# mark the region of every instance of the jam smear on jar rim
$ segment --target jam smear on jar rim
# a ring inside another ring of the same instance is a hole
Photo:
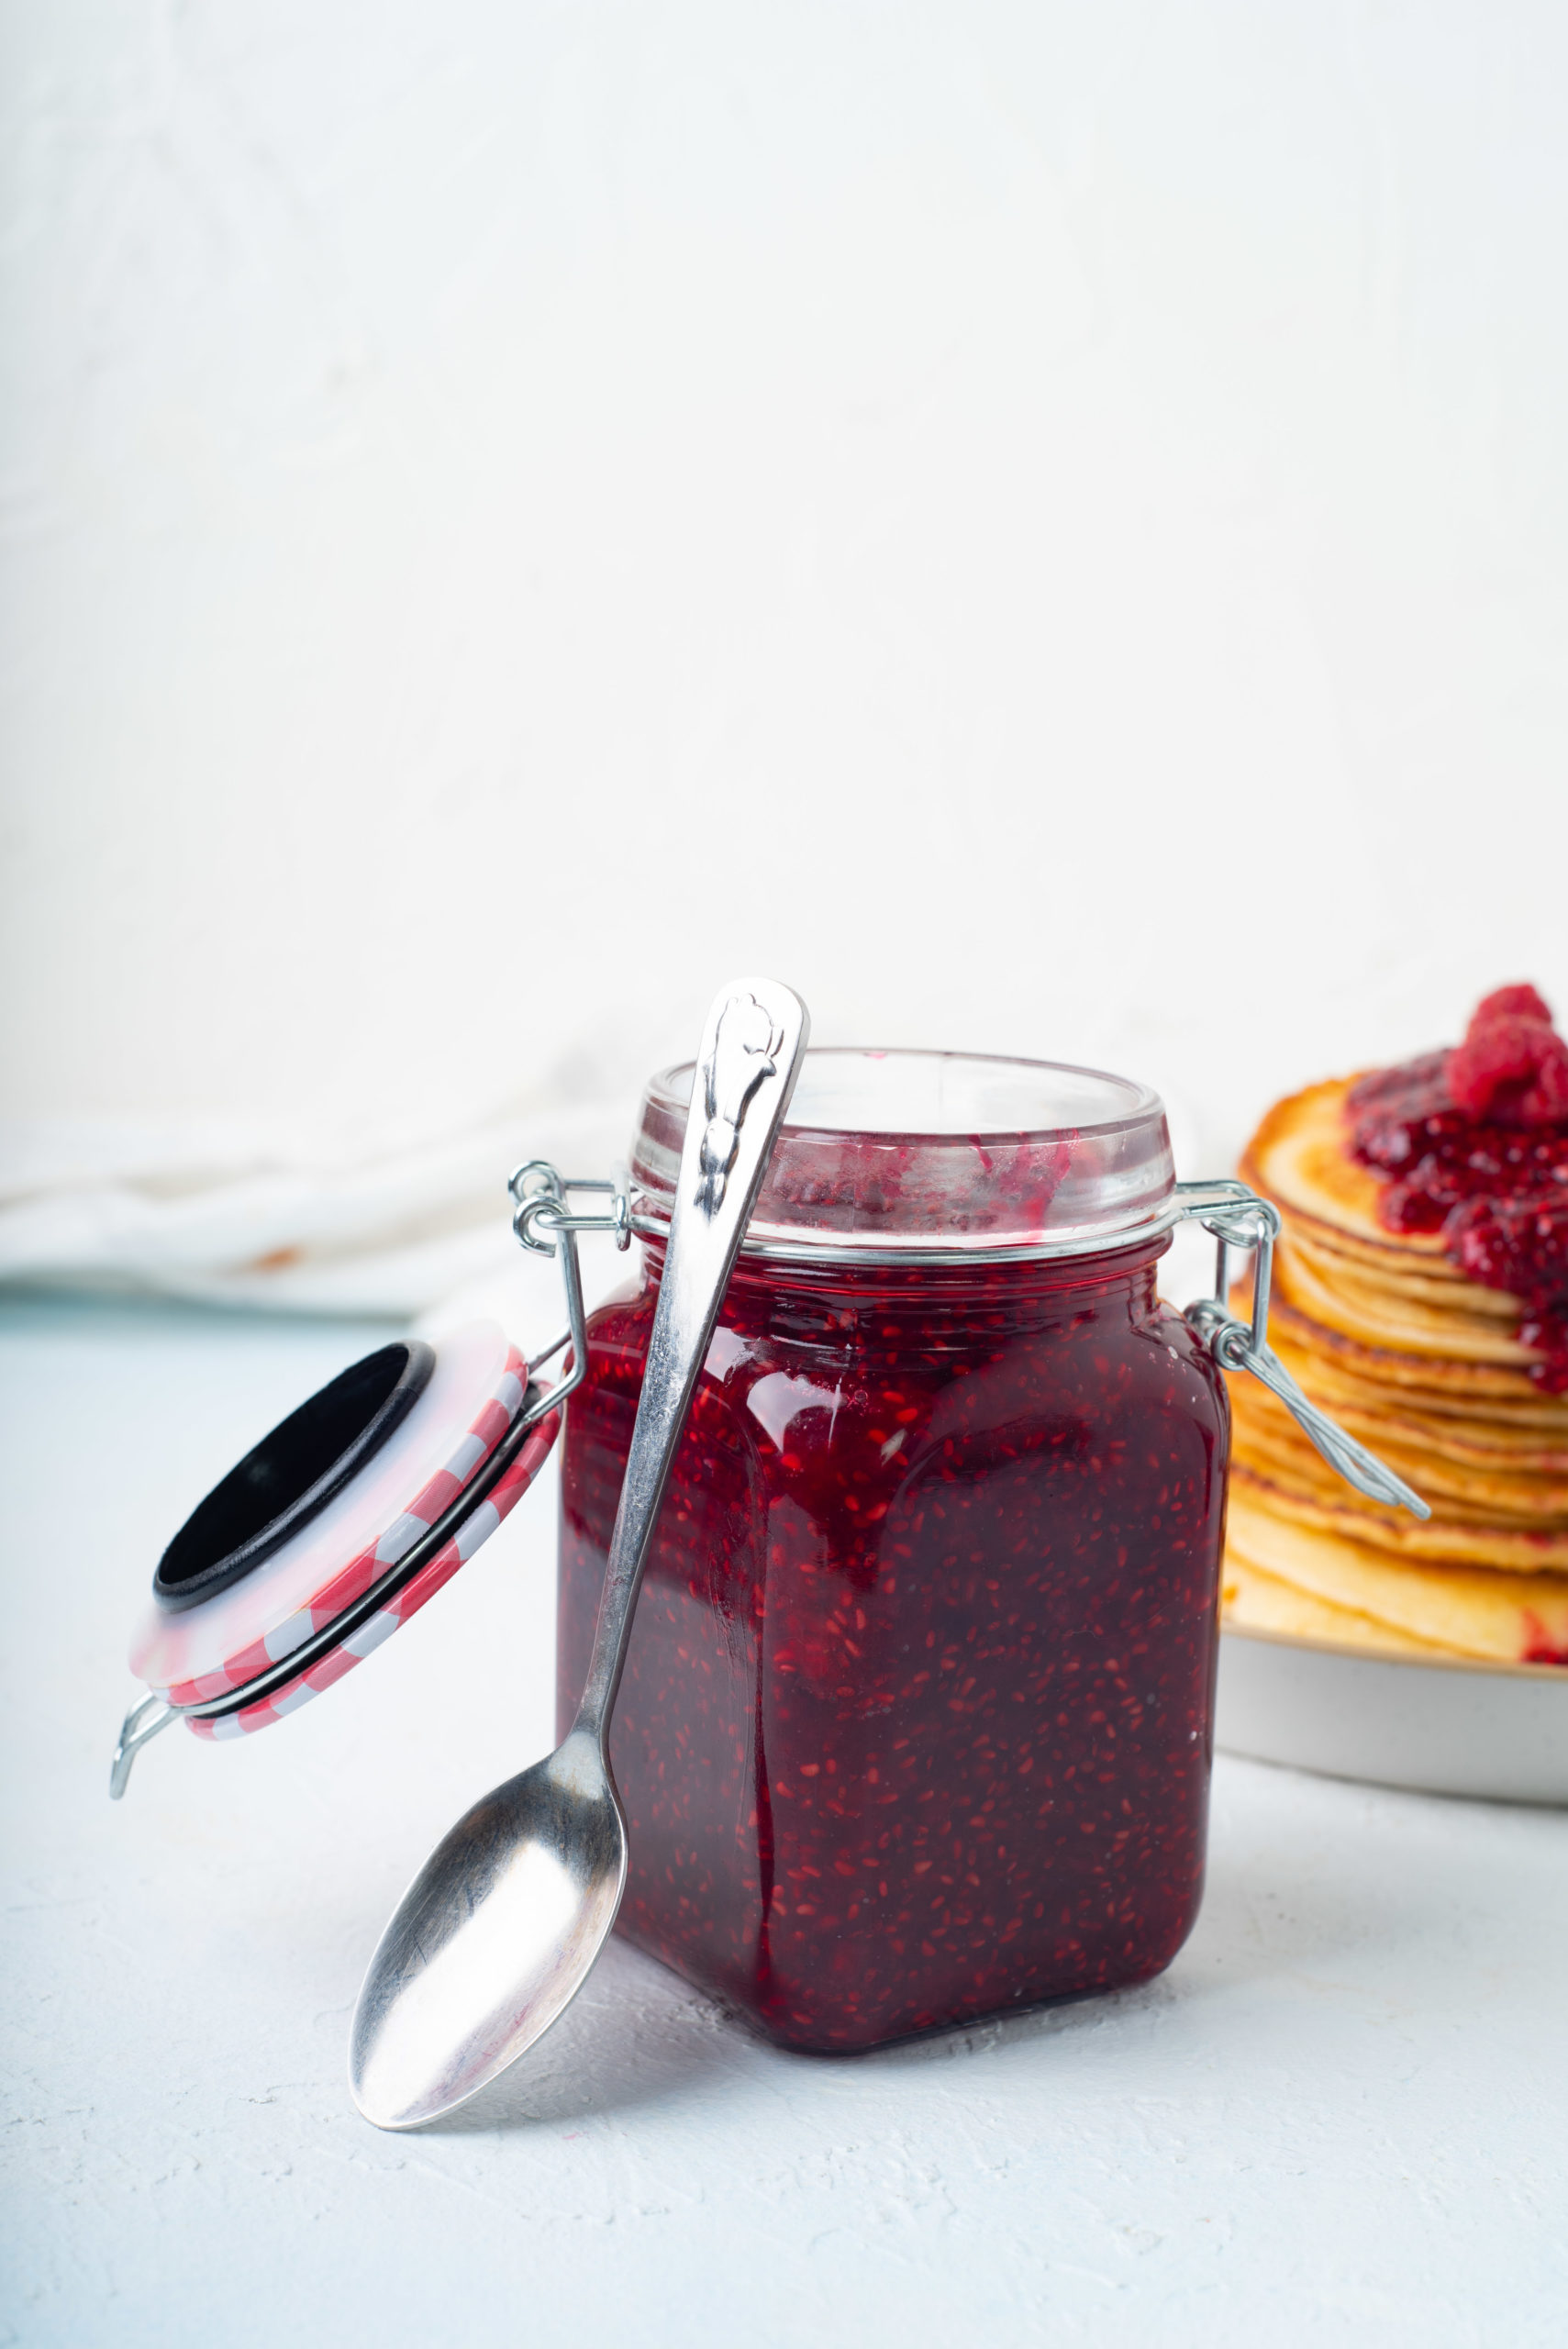
[[[618,1929],[787,2045],[833,2053],[1149,1978],[1169,1964],[1195,1921],[1204,1868],[1229,1412],[1223,1378],[1195,1333],[1153,1291],[1162,1241],[1070,1260],[862,1266],[741,1257],[677,1453],[639,1603],[609,1748],[629,1831],[630,1874]],[[581,1688],[657,1292],[661,1250],[649,1245],[639,1285],[591,1317],[588,1373],[568,1412],[563,1451],[559,1659],[562,1720]]]
[[[1498,989],[1480,1004],[1460,1045],[1360,1079],[1346,1097],[1352,1155],[1386,1179],[1378,1202],[1379,1218],[1391,1232],[1441,1231],[1450,1260],[1475,1282],[1517,1297],[1522,1305],[1519,1339],[1538,1353],[1529,1376],[1548,1393],[1568,1393],[1568,1042],[1555,1030],[1548,1007],[1532,986]]]

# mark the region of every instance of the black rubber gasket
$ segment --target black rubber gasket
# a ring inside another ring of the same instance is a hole
[[[399,1341],[380,1349],[341,1373],[264,1437],[204,1498],[166,1548],[153,1578],[154,1601],[166,1612],[184,1611],[234,1585],[277,1551],[323,1509],[398,1428],[428,1384],[435,1364],[434,1351],[421,1341]]]

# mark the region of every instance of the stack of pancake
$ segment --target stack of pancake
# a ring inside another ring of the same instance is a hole
[[[1472,1282],[1448,1260],[1441,1233],[1390,1233],[1377,1219],[1380,1179],[1351,1156],[1344,1103],[1353,1079],[1318,1085],[1274,1106],[1243,1158],[1241,1175],[1282,1210],[1269,1337],[1281,1361],[1315,1404],[1395,1469],[1432,1508],[1428,1522],[1362,1499],[1330,1470],[1288,1412],[1246,1374],[1229,1381],[1236,1426],[1225,1579],[1225,1620],[1231,1625],[1389,1653],[1508,1664],[1568,1664],[1568,1396],[1545,1393],[1528,1375],[1534,1357],[1518,1340],[1518,1300]]]

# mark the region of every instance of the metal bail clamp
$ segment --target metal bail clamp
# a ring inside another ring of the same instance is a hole
[[[514,1206],[512,1228],[518,1243],[533,1253],[560,1258],[569,1325],[529,1365],[530,1370],[570,1347],[573,1364],[551,1390],[550,1408],[556,1409],[579,1385],[586,1372],[586,1333],[577,1238],[584,1232],[612,1236],[618,1251],[625,1252],[632,1237],[628,1179],[618,1169],[615,1178],[563,1178],[551,1163],[541,1159],[524,1163],[511,1173],[506,1186]],[[575,1191],[608,1195],[612,1204],[607,1215],[586,1215],[571,1211],[567,1195]]]
[[[1227,1178],[1175,1185],[1177,1220],[1197,1220],[1217,1241],[1216,1294],[1184,1308],[1184,1319],[1202,1335],[1213,1358],[1227,1371],[1248,1370],[1286,1407],[1328,1464],[1355,1490],[1373,1501],[1406,1508],[1422,1520],[1430,1517],[1430,1507],[1389,1468],[1313,1405],[1266,1342],[1273,1246],[1281,1228],[1279,1210],[1238,1179]],[[1229,1311],[1231,1249],[1253,1252],[1251,1319],[1250,1327]]]

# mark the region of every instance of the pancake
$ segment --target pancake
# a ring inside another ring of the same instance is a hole
[[[1568,1530],[1540,1530],[1434,1515],[1426,1520],[1382,1509],[1380,1504],[1366,1501],[1324,1465],[1325,1484],[1321,1495],[1293,1477],[1287,1483],[1277,1472],[1267,1474],[1239,1460],[1232,1466],[1232,1484],[1245,1488],[1254,1502],[1290,1522],[1342,1535],[1394,1558],[1476,1567],[1523,1575],[1568,1570]]]
[[[1362,1296],[1371,1306],[1397,1302],[1445,1319],[1430,1326],[1440,1330],[1453,1314],[1473,1317],[1482,1326],[1500,1325],[1509,1333],[1517,1328],[1520,1314],[1518,1301],[1507,1292],[1486,1288],[1471,1282],[1445,1259],[1440,1279],[1429,1258],[1417,1258],[1407,1264],[1394,1259],[1375,1265],[1320,1233],[1310,1236],[1293,1228],[1279,1242],[1285,1258],[1328,1286]]]
[[[1358,1364],[1351,1346],[1334,1341],[1286,1309],[1270,1315],[1270,1341],[1283,1364],[1323,1408],[1335,1415],[1340,1407],[1416,1417],[1422,1422],[1462,1431],[1463,1439],[1483,1446],[1568,1450],[1568,1398],[1545,1395],[1527,1380],[1522,1394],[1516,1386],[1475,1397],[1443,1384],[1425,1384],[1412,1375],[1396,1380],[1378,1375],[1380,1366],[1373,1357]]]
[[[1245,1484],[1232,1491],[1228,1529],[1228,1578],[1238,1566],[1257,1568],[1300,1592],[1428,1643],[1468,1657],[1508,1663],[1568,1662],[1568,1574],[1514,1575],[1483,1568],[1420,1564],[1392,1558],[1333,1531],[1283,1520],[1272,1505],[1259,1506]]]
[[[1378,1177],[1351,1157],[1343,1143],[1345,1101],[1356,1077],[1319,1083],[1279,1102],[1269,1111],[1248,1147],[1239,1170],[1242,1178],[1281,1208],[1289,1221],[1311,1237],[1315,1227],[1355,1249],[1369,1264],[1401,1256],[1418,1256],[1447,1268],[1441,1233],[1391,1235],[1378,1220],[1377,1205],[1383,1186]]]
[[[1514,1463],[1458,1461],[1438,1447],[1384,1424],[1374,1423],[1362,1438],[1391,1468],[1418,1488],[1433,1510],[1433,1519],[1454,1524],[1568,1530],[1568,1476],[1518,1467]],[[1358,1498],[1323,1459],[1289,1411],[1257,1382],[1232,1394],[1235,1458],[1263,1475],[1347,1503]],[[1337,1422],[1353,1435],[1359,1432],[1340,1411]],[[1382,1513],[1379,1503],[1361,1502],[1362,1508]]]
[[[1529,1374],[1538,1357],[1518,1341],[1519,1300],[1471,1280],[1446,1254],[1442,1232],[1389,1232],[1377,1219],[1384,1181],[1350,1154],[1346,1078],[1307,1088],[1269,1110],[1242,1159],[1241,1174],[1281,1209],[1269,1335],[1281,1363],[1310,1399],[1397,1472],[1429,1505],[1426,1521],[1362,1498],[1336,1475],[1284,1407],[1251,1379],[1232,1380],[1234,1437],[1225,1620],[1286,1636],[1330,1640],[1340,1645],[1497,1661],[1568,1661],[1568,1397],[1547,1393]]]
[[[1436,1664],[1453,1660],[1460,1652],[1410,1636],[1360,1612],[1331,1603],[1247,1563],[1232,1549],[1228,1551],[1223,1588],[1226,1624],[1238,1630],[1345,1647],[1377,1654],[1408,1656]]]
[[[1319,1327],[1381,1352],[1391,1350],[1426,1360],[1516,1367],[1526,1379],[1534,1356],[1493,1313],[1468,1306],[1473,1284],[1455,1285],[1453,1304],[1442,1307],[1412,1297],[1389,1283],[1346,1269],[1326,1277],[1311,1258],[1286,1241],[1275,1252],[1274,1286],[1279,1298]],[[1517,1327],[1518,1309],[1514,1304],[1513,1326]]]
[[[1281,1339],[1273,1347],[1282,1364],[1299,1384],[1311,1386],[1316,1400],[1343,1427],[1375,1449],[1380,1442],[1414,1445],[1450,1463],[1507,1467],[1542,1474],[1568,1475],[1568,1411],[1541,1414],[1538,1422],[1494,1408],[1457,1407],[1451,1401],[1407,1390],[1391,1395],[1346,1373],[1328,1360],[1312,1358]]]
[[[1562,1423],[1561,1399],[1544,1395],[1524,1367],[1380,1344],[1317,1320],[1279,1289],[1271,1306],[1270,1332],[1309,1355],[1328,1355],[1377,1389],[1399,1389],[1451,1401],[1518,1406],[1528,1414],[1540,1413],[1529,1423],[1550,1425]]]

